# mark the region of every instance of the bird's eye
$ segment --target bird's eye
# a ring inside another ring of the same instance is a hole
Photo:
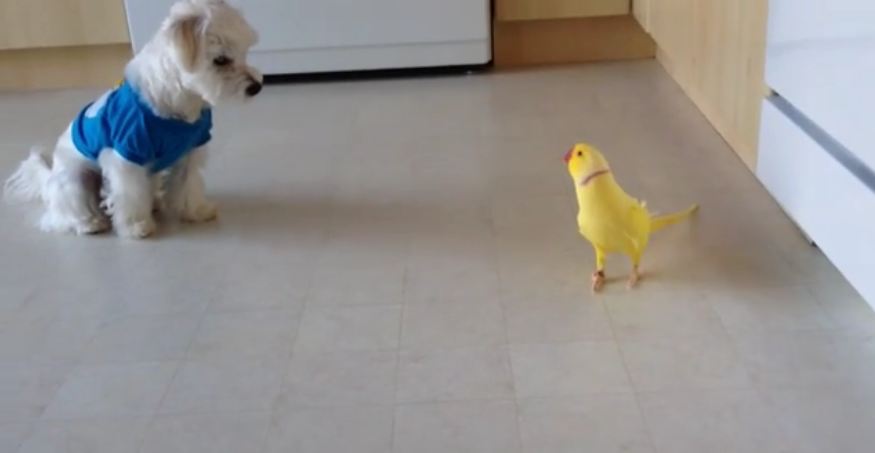
[[[218,56],[220,57],[216,57],[213,61],[214,65],[221,67],[227,66],[228,65],[232,63],[231,59],[225,56]]]
[[[582,151],[578,151],[577,155],[580,156],[582,156],[583,155]]]

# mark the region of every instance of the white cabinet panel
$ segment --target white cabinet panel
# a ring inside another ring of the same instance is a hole
[[[247,0],[239,2],[249,18],[260,32],[261,38],[259,49],[266,50],[305,49],[394,44],[428,43],[488,39],[489,33],[486,3],[468,0],[288,0]]]
[[[871,169],[875,169],[875,130],[872,111],[875,106],[875,10],[875,0],[770,0],[770,7],[766,74],[767,84],[844,146],[849,149]]]
[[[763,108],[760,147],[757,172],[759,178],[786,211],[818,246],[868,302],[875,307],[875,206],[875,193],[847,169],[795,122],[767,100]]]
[[[254,50],[253,61],[267,73],[288,73],[474,64],[487,63],[491,58],[491,32],[488,0],[240,0],[231,2],[241,8],[248,19],[258,31],[261,39]],[[149,39],[165,16],[174,0],[127,0],[127,9],[134,48],[139,49]]]

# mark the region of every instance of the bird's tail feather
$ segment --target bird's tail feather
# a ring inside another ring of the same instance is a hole
[[[698,205],[694,205],[685,210],[670,214],[651,217],[651,231],[654,232],[675,224],[687,219],[699,209]]]

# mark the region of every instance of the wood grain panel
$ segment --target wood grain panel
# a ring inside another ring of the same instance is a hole
[[[758,141],[761,103],[766,91],[764,80],[765,42],[767,15],[767,0],[650,0],[649,20],[651,32],[659,47],[658,58],[670,73],[708,118],[725,139],[749,166],[755,166]]]
[[[129,38],[122,0],[0,0],[0,49],[13,49],[127,43]]]
[[[550,64],[623,59],[650,58],[654,56],[655,46],[652,40],[631,16],[619,16],[613,17],[513,22],[496,22],[494,28],[494,64],[499,67],[544,64]]]
[[[503,21],[551,19],[570,18],[577,18],[620,15],[624,15],[630,13],[630,0],[496,0],[496,15],[498,20]]]
[[[124,66],[133,54],[128,44],[115,45],[57,48],[14,50],[0,51],[0,90],[23,90],[86,87],[110,87],[123,77]]]
[[[633,14],[645,31],[649,33],[651,32],[650,21],[650,6],[651,0],[633,0],[632,7]]]

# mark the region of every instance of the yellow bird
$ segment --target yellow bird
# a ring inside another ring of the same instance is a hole
[[[605,260],[607,255],[613,253],[622,253],[628,256],[632,263],[632,273],[629,279],[629,288],[634,287],[640,278],[639,269],[640,260],[648,244],[651,233],[686,219],[697,210],[698,206],[694,205],[682,212],[660,216],[651,216],[644,203],[628,195],[616,181],[604,156],[592,146],[585,144],[576,144],[566,155],[564,159],[574,183],[579,207],[578,221],[579,231],[594,247],[596,258],[597,268],[592,277],[592,291],[599,291],[605,283]]]

